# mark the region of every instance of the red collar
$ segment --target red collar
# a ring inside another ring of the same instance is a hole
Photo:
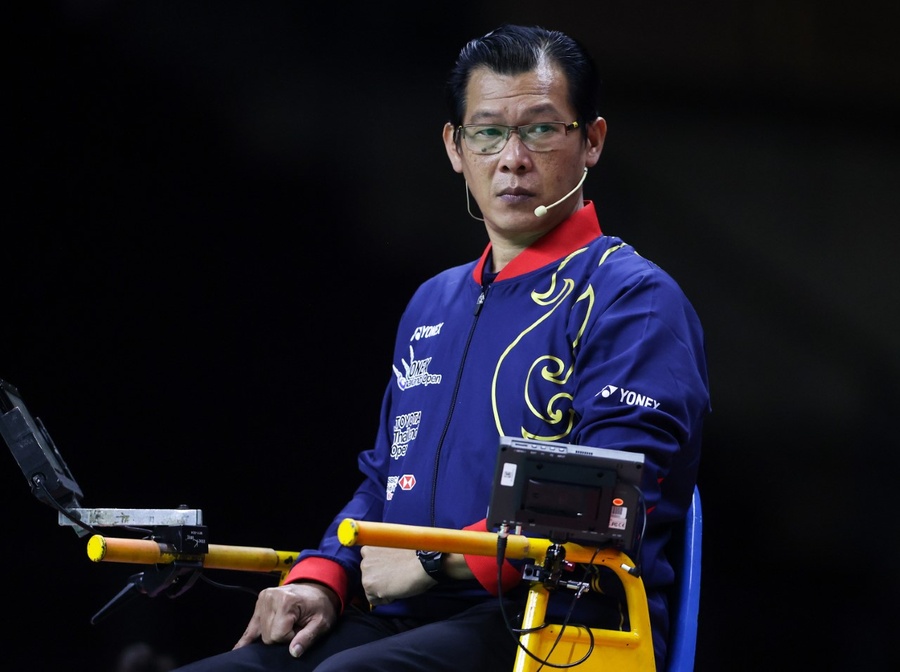
[[[498,280],[506,279],[524,274],[553,262],[588,244],[602,234],[593,201],[585,200],[584,206],[515,257],[497,276]],[[489,242],[473,272],[473,279],[480,285],[484,267],[492,248]]]

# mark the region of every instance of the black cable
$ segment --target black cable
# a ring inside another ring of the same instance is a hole
[[[34,485],[41,489],[47,500],[51,505],[56,510],[79,527],[93,534],[102,534],[96,528],[85,523],[74,515],[64,507],[53,496],[48,489],[41,474],[36,474],[31,478]],[[130,526],[117,526],[117,529],[130,531],[144,535],[148,535],[152,534],[152,530]]]
[[[639,487],[632,485],[631,487],[637,491],[640,509],[641,523],[641,529],[632,549],[628,549],[632,552],[632,560],[636,566],[626,569],[631,576],[641,577],[641,568],[640,557],[646,531],[648,513],[647,515],[646,502],[643,496],[643,493]]]
[[[260,592],[247,586],[239,585],[224,584],[210,579],[201,572],[199,578],[206,583],[216,588],[232,591],[245,592],[257,597]]]
[[[90,533],[97,534],[98,532],[96,529],[88,525],[73,515],[54,498],[45,484],[42,474],[36,474],[32,476],[32,483],[42,490],[47,499],[56,510],[78,526]]]
[[[548,653],[547,659],[542,659],[524,646],[518,638],[522,635],[537,632],[549,626],[546,621],[540,625],[532,628],[514,628],[510,622],[503,604],[502,585],[502,572],[508,531],[504,525],[498,535],[497,552],[498,574],[498,597],[500,610],[508,631],[519,649],[540,664],[538,672],[545,666],[560,669],[572,668],[582,664],[592,655],[595,643],[593,633],[589,627],[578,624],[569,625],[568,621],[574,611],[575,603],[581,593],[580,590],[573,599],[569,609],[561,625],[559,633]],[[588,649],[584,656],[576,661],[564,664],[550,663],[549,658],[561,640],[566,627],[584,628],[588,634],[589,640]]]

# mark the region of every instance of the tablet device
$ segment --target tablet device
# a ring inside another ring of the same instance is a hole
[[[597,547],[614,546],[624,550],[632,549],[643,522],[643,505],[640,488],[644,454],[579,445],[501,436],[487,518],[488,529],[496,530],[507,524],[510,533],[547,538],[556,543],[574,542],[583,545]]]

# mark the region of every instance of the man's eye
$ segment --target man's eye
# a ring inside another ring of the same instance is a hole
[[[503,131],[499,127],[493,126],[484,126],[477,129],[475,135],[482,138],[487,139],[492,139],[503,136]]]
[[[528,131],[528,135],[535,136],[549,135],[555,133],[559,129],[553,124],[545,123],[529,125]]]

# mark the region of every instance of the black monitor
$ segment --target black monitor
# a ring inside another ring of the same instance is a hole
[[[592,547],[612,546],[625,550],[633,549],[643,522],[644,512],[640,487],[644,454],[584,446],[503,436],[500,441],[491,498],[487,518],[488,529],[496,530],[507,524],[510,532],[545,538],[557,543],[573,542]]]
[[[25,405],[17,388],[0,378],[0,433],[10,449],[34,494],[38,499],[55,508],[78,508],[83,495],[80,488],[40,420],[32,417]]]

